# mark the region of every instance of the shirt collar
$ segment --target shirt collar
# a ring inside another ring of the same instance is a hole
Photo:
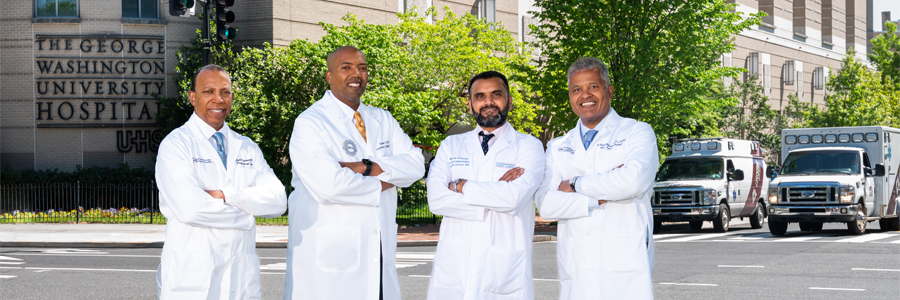
[[[484,129],[479,125],[476,125],[476,135],[480,132],[484,132],[485,135],[491,133],[489,134],[494,134],[494,138],[500,139],[498,138],[503,135],[507,131],[507,127],[510,126],[508,122],[504,122],[504,124],[490,132],[489,132]],[[480,136],[479,139],[480,141]]]
[[[353,119],[355,111],[342,101],[336,98],[329,89],[324,96],[333,100],[343,116]],[[364,105],[361,99],[360,104],[358,110],[362,115]]]
[[[593,129],[598,131],[599,132],[603,127],[611,122],[607,122],[615,115],[614,111],[611,107],[607,114]],[[585,135],[588,131],[592,129],[587,127],[579,117],[578,124],[579,132],[582,139],[583,139]]]
[[[211,138],[216,131],[215,129],[205,122],[195,113],[193,113],[188,122],[192,124],[199,132],[203,138],[207,139]],[[229,129],[227,121],[223,126],[218,132],[222,132],[227,139],[227,130]]]

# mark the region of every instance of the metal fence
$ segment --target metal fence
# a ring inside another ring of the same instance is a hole
[[[159,211],[159,192],[155,183],[151,181],[146,183],[126,184],[89,184],[79,183],[25,184],[0,184],[0,223],[121,223],[165,224],[166,220]],[[424,183],[417,183],[398,192],[397,222],[401,224],[413,224],[436,223],[440,218],[433,215],[428,208]],[[280,217],[268,219],[257,218],[257,224],[287,225],[288,221],[287,214]]]

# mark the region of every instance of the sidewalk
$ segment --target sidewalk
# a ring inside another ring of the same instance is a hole
[[[68,224],[37,223],[33,224],[0,224],[0,247],[68,247],[72,248],[117,247],[133,247],[162,248],[165,238],[165,225],[131,224]],[[432,246],[437,245],[439,225],[421,225],[419,226],[402,226],[398,231],[398,247],[423,246]],[[257,248],[285,248],[288,240],[288,226],[257,226],[256,238]],[[549,226],[550,222],[537,217],[535,228],[534,242],[555,240],[556,226]]]

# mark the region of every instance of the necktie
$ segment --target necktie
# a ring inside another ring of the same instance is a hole
[[[591,129],[593,130],[590,130],[586,133],[585,134],[583,138],[583,144],[586,151],[597,133],[599,131]]]
[[[227,169],[226,157],[227,157],[225,150],[224,141],[224,135],[220,132],[216,132],[213,136],[216,142],[217,146],[217,151],[226,169]]]
[[[488,149],[490,139],[494,137],[495,135],[491,133],[490,134],[486,134],[483,132],[479,132],[479,136],[482,137],[482,141],[481,146],[483,150],[484,154],[486,154],[487,153],[489,148]]]
[[[355,113],[354,111],[355,126],[362,136],[365,142],[366,141],[367,143],[366,129],[361,116],[359,112],[357,110]]]

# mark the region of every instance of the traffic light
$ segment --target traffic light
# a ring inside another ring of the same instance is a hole
[[[169,12],[171,16],[182,17],[191,17],[194,13],[194,0],[169,0]]]
[[[235,20],[235,14],[227,8],[234,5],[234,0],[216,0],[216,13],[217,35],[219,40],[223,42],[229,40],[233,40],[236,36],[236,29],[232,28],[229,24]]]

